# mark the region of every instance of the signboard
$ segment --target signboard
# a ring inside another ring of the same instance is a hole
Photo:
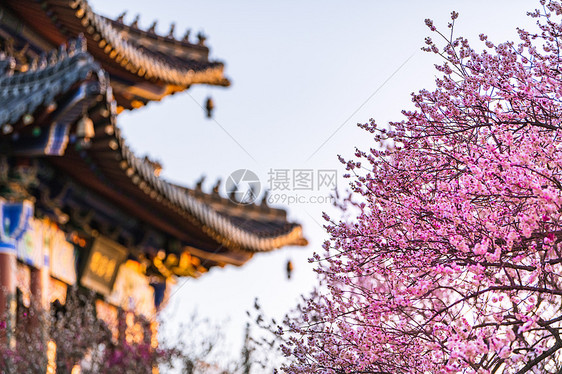
[[[34,267],[39,268],[43,267],[48,261],[48,253],[44,245],[44,229],[46,225],[41,221],[34,218],[29,218],[29,227],[20,239],[17,241],[16,246],[17,257],[23,262]]]
[[[116,280],[112,292],[106,300],[116,306],[122,307],[125,310],[149,317],[153,316],[155,312],[154,288],[149,285],[149,280],[142,272],[140,268],[141,266],[138,262],[130,260],[121,266]]]
[[[42,268],[48,265],[52,275],[68,284],[72,284],[76,283],[76,259],[74,251],[74,245],[66,240],[66,234],[54,223],[46,219],[42,220],[31,218],[29,221],[29,227],[20,240],[16,244],[17,257],[26,264],[38,268]]]
[[[58,230],[52,234],[51,238],[49,267],[51,275],[60,280],[70,285],[76,284],[76,261],[74,245],[66,241],[66,236],[62,231]]]
[[[115,242],[103,237],[96,238],[88,256],[83,273],[80,280],[82,285],[106,296],[111,294],[120,265],[125,261],[128,253],[126,248]]]

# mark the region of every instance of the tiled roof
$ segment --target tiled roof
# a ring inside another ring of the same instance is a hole
[[[229,85],[229,81],[223,76],[223,64],[219,62],[201,61],[186,59],[182,59],[147,48],[142,48],[132,40],[127,40],[122,37],[122,28],[116,27],[116,23],[94,12],[86,0],[74,0],[69,2],[71,8],[75,10],[74,15],[79,21],[83,27],[83,32],[91,35],[99,44],[107,55],[131,72],[147,79],[155,78],[174,85],[187,86],[200,83],[220,85]]]
[[[34,62],[29,71],[13,74],[14,60],[5,56],[0,56],[0,103],[0,126],[6,124],[16,124],[25,114],[32,113],[41,105],[46,106],[52,103],[56,96],[69,90],[70,86],[77,82],[85,79],[91,72],[99,69],[99,65],[95,63],[92,57],[86,51],[85,42],[81,37],[70,43],[68,47],[64,46],[46,56],[42,60]]]
[[[199,190],[192,190],[172,184],[154,174],[154,166],[147,161],[134,155],[116,125],[116,106],[108,76],[85,50],[83,39],[71,43],[71,48],[61,47],[57,53],[52,53],[47,61],[41,62],[38,67],[22,73],[11,73],[10,62],[5,59],[0,61],[0,71],[3,66],[5,71],[0,76],[0,125],[15,124],[26,114],[32,113],[42,105],[47,105],[77,82],[85,79],[90,75],[94,75],[101,83],[96,85],[97,91],[88,93],[98,101],[102,99],[103,105],[96,104],[96,109],[103,112],[103,120],[95,124],[96,132],[91,148],[83,150],[91,156],[113,154],[111,158],[121,172],[117,177],[114,172],[107,172],[106,178],[116,178],[129,180],[129,185],[154,203],[179,215],[184,218],[214,240],[227,248],[252,252],[269,251],[288,245],[305,245],[306,241],[302,235],[301,225],[287,222],[285,211],[264,206],[238,204],[214,194],[206,194]],[[99,165],[97,170],[104,174],[103,168]]]
[[[153,166],[149,164],[143,159],[136,157],[126,144],[117,128],[114,135],[119,147],[115,150],[121,153],[122,158],[121,167],[130,178],[132,183],[139,185],[145,194],[155,199],[161,197],[167,200],[179,211],[193,217],[201,224],[203,231],[225,246],[248,250],[253,252],[270,251],[288,245],[302,245],[306,243],[302,235],[302,229],[300,225],[286,222],[284,211],[267,207],[260,207],[256,205],[238,205],[229,209],[229,205],[237,205],[229,200],[218,198],[224,208],[222,212],[213,208],[211,202],[217,201],[217,197],[200,192],[196,193],[170,183],[155,175]],[[229,214],[239,209],[239,215]]]

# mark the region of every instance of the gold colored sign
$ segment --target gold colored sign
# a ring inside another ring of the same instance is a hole
[[[113,275],[115,271],[116,263],[116,259],[111,259],[99,252],[94,252],[91,261],[89,265],[90,270],[99,277],[104,279],[105,281],[110,282]]]
[[[128,252],[126,248],[115,242],[103,237],[97,237],[90,251],[81,279],[82,285],[106,296],[111,294],[119,266],[126,260]]]

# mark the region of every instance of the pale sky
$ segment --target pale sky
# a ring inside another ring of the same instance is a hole
[[[336,155],[352,156],[355,146],[367,150],[375,145],[367,133],[357,128],[355,124],[374,118],[380,123],[401,119],[400,109],[410,108],[410,93],[419,89],[433,87],[435,57],[419,50],[430,33],[424,23],[424,18],[432,18],[438,28],[445,31],[452,9],[460,13],[456,33],[467,37],[479,46],[478,34],[485,33],[495,42],[516,39],[516,26],[528,26],[535,23],[524,14],[539,2],[509,0],[483,1],[277,1],[218,1],[91,0],[92,7],[99,13],[113,17],[128,9],[125,23],[131,23],[136,14],[140,14],[140,27],[147,29],[154,20],[158,20],[157,32],[167,35],[171,21],[176,23],[176,37],[181,38],[186,28],[207,33],[212,58],[226,62],[225,73],[233,83],[230,88],[196,87],[130,113],[121,114],[117,120],[129,143],[139,156],[148,153],[164,165],[163,177],[191,188],[203,173],[208,177],[203,189],[209,191],[217,178],[226,179],[231,172],[243,168],[253,170],[267,186],[269,169],[336,169],[340,177],[344,172]],[[216,321],[230,320],[225,333],[234,357],[238,357],[247,313],[257,296],[270,316],[279,317],[295,305],[301,293],[307,293],[315,283],[315,276],[307,260],[327,238],[322,228],[321,211],[332,209],[329,204],[304,203],[287,206],[290,218],[303,224],[304,232],[310,243],[306,248],[286,248],[273,253],[257,255],[245,267],[214,269],[200,279],[185,279],[178,284],[166,312],[169,326],[188,320],[194,309]],[[201,107],[209,94],[216,105],[215,122],[207,120]],[[294,263],[293,278],[287,282],[285,268],[288,258]],[[326,191],[310,193],[289,192],[290,196],[326,196]],[[345,190],[347,181],[340,179],[337,188]]]

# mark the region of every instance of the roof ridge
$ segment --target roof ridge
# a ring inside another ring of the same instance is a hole
[[[192,43],[188,40],[191,35],[191,29],[187,29],[181,40],[174,37],[175,25],[174,21],[170,26],[170,30],[166,36],[162,35],[156,32],[157,21],[153,22],[147,31],[142,29],[138,26],[138,15],[131,24],[127,25],[124,21],[124,17],[127,12],[125,11],[115,19],[103,16],[101,16],[110,22],[115,26],[122,28],[128,31],[132,31],[140,34],[175,44],[208,50],[208,47],[204,45],[206,38],[201,32],[197,34],[199,41],[197,44]]]
[[[188,86],[198,83],[208,83],[210,75],[217,85],[229,85],[230,83],[222,74],[225,65],[218,62],[204,70],[200,71],[178,68],[155,56],[151,56],[143,51],[134,44],[122,38],[119,33],[108,19],[94,12],[86,0],[71,0],[70,7],[76,10],[74,14],[81,22],[83,26],[89,34],[99,35],[101,48],[104,48],[104,52],[117,61],[128,70],[138,75],[157,78],[166,82],[183,86]]]
[[[0,72],[0,99],[6,104],[18,99],[18,105],[0,105],[0,125],[14,124],[27,113],[33,113],[40,105],[49,106],[57,95],[69,89],[70,86],[79,80],[84,80],[93,71],[99,72],[98,77],[102,88],[107,85],[107,80],[100,67],[86,50],[86,43],[83,37],[78,37],[52,50],[33,63],[26,72],[14,72],[8,69]],[[0,56],[0,62],[9,60],[5,55],[2,61]],[[5,63],[9,65],[10,61]]]
[[[13,58],[0,53],[0,67],[4,62],[5,68],[0,70],[0,90],[2,85],[6,85],[23,84],[28,83],[36,77],[42,75],[51,75],[61,70],[70,66],[74,60],[84,59],[99,68],[99,64],[95,63],[93,57],[86,51],[86,42],[82,34],[78,38],[69,39],[68,43],[62,44],[57,48],[54,48],[46,54],[44,54],[39,58],[35,58],[31,63],[28,70],[20,72],[13,72],[14,62]]]
[[[119,128],[115,127],[113,135],[117,141],[114,151],[120,151],[122,158],[121,167],[134,184],[143,186],[142,190],[153,199],[157,199],[158,195],[162,196],[181,211],[188,214],[201,224],[203,231],[226,246],[239,248],[257,252],[268,251],[287,245],[302,245],[306,242],[302,235],[302,227],[298,225],[293,225],[277,235],[268,237],[256,235],[244,229],[200,199],[189,193],[189,189],[169,182],[155,175],[151,166],[135,155],[126,144]],[[282,209],[275,209],[281,212]]]

